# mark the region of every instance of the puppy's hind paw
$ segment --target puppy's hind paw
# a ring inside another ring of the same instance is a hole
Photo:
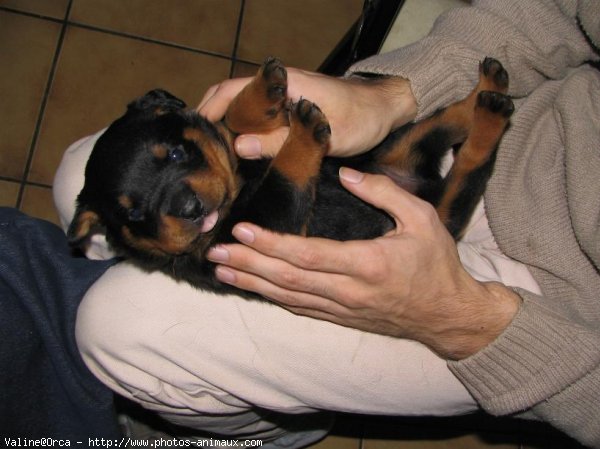
[[[509,118],[514,112],[514,105],[510,97],[499,92],[483,91],[478,94],[477,103],[478,107],[486,109],[492,113],[500,115],[505,118]]]

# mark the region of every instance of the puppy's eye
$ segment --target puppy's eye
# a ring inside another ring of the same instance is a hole
[[[181,162],[185,160],[187,155],[185,151],[181,145],[177,146],[169,149],[168,155],[168,159],[173,162]]]
[[[132,208],[128,209],[128,219],[133,222],[138,222],[143,220],[144,218],[144,214],[141,209],[137,208]]]

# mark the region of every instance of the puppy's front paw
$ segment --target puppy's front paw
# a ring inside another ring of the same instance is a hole
[[[266,133],[279,127],[288,125],[287,108],[287,70],[277,58],[267,58],[252,80],[231,102],[225,116],[226,126],[232,131],[238,134],[251,133]]]
[[[331,136],[331,129],[328,121],[326,117],[317,105],[305,99],[302,99],[293,106],[291,113],[292,118],[291,120],[293,127],[295,122],[296,122],[311,133],[313,140],[322,146],[328,146]]]
[[[260,70],[263,81],[264,79],[266,93],[269,100],[275,103],[285,100],[287,93],[287,72],[281,61],[279,59],[272,57],[268,57],[264,62]]]

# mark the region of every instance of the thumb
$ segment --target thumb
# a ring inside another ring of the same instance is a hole
[[[280,127],[267,134],[245,134],[237,137],[234,144],[234,148],[239,157],[246,159],[258,159],[266,157],[274,157],[278,152],[287,138],[289,131],[289,127]]]
[[[363,173],[347,167],[342,167],[339,173],[340,179],[344,187],[356,196],[366,202],[388,213],[396,222],[397,227],[404,228],[416,209],[420,209],[424,206],[429,206],[427,203],[397,185],[388,177],[384,175],[376,175]]]

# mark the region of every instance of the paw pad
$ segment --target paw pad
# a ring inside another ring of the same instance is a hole
[[[477,101],[477,105],[494,113],[499,114],[507,118],[511,116],[514,111],[514,105],[512,101],[508,96],[498,92],[488,91],[483,91],[478,94]]]
[[[284,99],[287,94],[287,71],[280,60],[269,56],[264,62],[262,68],[262,75],[266,83],[267,95],[270,100],[275,102]]]
[[[305,128],[312,128],[312,132],[314,140],[322,144],[327,143],[331,135],[331,129],[328,120],[317,105],[305,99],[302,99],[293,106],[293,113]]]
[[[509,79],[508,74],[500,62],[495,59],[490,57],[486,57],[480,66],[482,74],[489,79],[500,89],[506,89],[509,83]]]

